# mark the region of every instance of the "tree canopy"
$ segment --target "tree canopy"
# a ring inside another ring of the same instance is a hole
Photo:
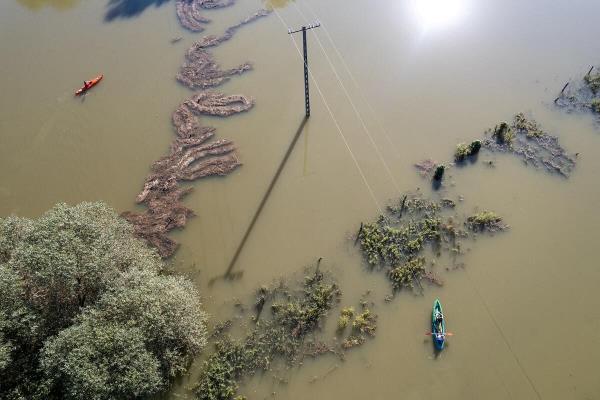
[[[133,236],[131,226],[103,203],[82,203],[72,207],[60,203],[38,219],[11,217],[0,219],[0,353],[0,398],[16,399],[25,398],[107,399],[112,398],[142,398],[165,389],[173,377],[183,372],[206,343],[206,315],[203,311],[199,295],[191,282],[183,278],[166,274],[163,263],[153,249]]]

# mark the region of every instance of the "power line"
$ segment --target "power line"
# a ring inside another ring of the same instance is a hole
[[[401,190],[381,152],[374,140],[366,124],[339,75],[317,34],[315,34],[315,37],[333,72],[344,93],[347,98],[370,141],[378,157],[383,165],[386,172],[392,181],[397,191],[400,192]],[[293,5],[304,19],[307,20],[307,18],[294,1]]]
[[[371,197],[379,212],[383,215],[383,210],[378,201],[363,171],[358,162],[356,157],[351,149],[347,140],[324,95],[320,88],[320,86],[309,68],[308,72],[325,106],[336,127],[339,134],[357,169]],[[276,8],[273,9],[275,13],[285,28],[288,26]],[[304,58],[293,36],[290,35],[294,45],[300,57]]]
[[[395,145],[392,141],[388,133],[380,119],[378,118],[374,108],[367,98],[362,89],[359,85],[354,75],[351,71],[344,58],[333,40],[333,39],[326,26],[323,26],[323,30],[327,36],[333,48],[357,90],[372,115],[373,118],[377,123],[381,131],[394,152],[394,153],[398,153],[397,149]],[[308,2],[304,1],[305,5],[308,10],[316,17],[317,15]]]

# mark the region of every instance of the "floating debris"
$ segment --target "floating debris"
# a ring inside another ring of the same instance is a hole
[[[558,142],[558,138],[543,131],[534,120],[526,118],[523,113],[515,114],[512,125],[503,122],[485,133],[491,137],[483,140],[483,147],[489,151],[511,153],[521,158],[526,165],[531,165],[537,168],[542,168],[551,173],[557,173],[568,178],[575,166],[576,161],[574,156],[568,155]]]
[[[270,304],[270,315],[258,318],[254,326],[242,340],[236,340],[226,337],[216,342],[215,351],[205,362],[195,391],[197,398],[203,400],[232,399],[236,395],[239,381],[258,372],[271,370],[273,363],[276,359],[283,359],[288,366],[299,365],[305,356],[315,357],[323,354],[340,352],[332,346],[311,337],[320,328],[322,320],[333,307],[339,303],[341,293],[336,283],[330,275],[317,270],[304,278],[303,282],[296,288],[290,288],[284,284],[280,283],[271,288],[263,288],[259,290],[257,303]]]
[[[226,175],[242,164],[235,153],[235,145],[230,140],[224,139],[208,142],[215,134],[215,128],[201,126],[197,115],[227,116],[249,110],[253,105],[253,100],[243,95],[235,95],[227,96],[220,93],[202,92],[184,102],[173,114],[173,122],[178,136],[172,141],[170,154],[156,161],[151,168],[151,173],[146,179],[143,189],[137,197],[135,202],[145,204],[148,208],[144,213],[125,212],[121,215],[133,224],[136,236],[144,239],[158,249],[160,255],[165,258],[171,256],[177,250],[177,244],[165,235],[171,230],[185,226],[188,218],[194,215],[193,211],[183,205],[180,200],[193,189],[189,188],[182,189],[178,186],[180,181],[190,181],[213,175],[222,176]]]
[[[192,89],[203,89],[217,86],[228,80],[231,75],[239,75],[247,71],[252,69],[251,63],[246,62],[234,68],[224,70],[215,62],[211,53],[201,47],[198,43],[194,43],[191,48],[187,50],[185,61],[176,77],[179,82]]]
[[[596,114],[600,114],[600,68],[596,67],[591,67],[588,72],[583,78],[576,82],[567,82],[564,86],[558,97],[553,101],[557,106],[569,111],[590,111]]]
[[[192,188],[179,189],[179,181],[190,181],[209,176],[225,176],[242,164],[236,155],[234,143],[226,139],[208,142],[215,134],[215,128],[200,125],[198,115],[208,115],[225,117],[249,110],[254,104],[252,99],[243,95],[228,95],[212,92],[203,92],[197,94],[179,106],[172,116],[172,120],[178,135],[172,143],[169,155],[158,160],[151,166],[151,174],[147,177],[142,191],[135,200],[148,206],[144,213],[125,212],[121,214],[133,225],[137,236],[145,239],[158,250],[163,259],[170,256],[177,250],[177,243],[165,236],[170,230],[183,227],[195,213],[183,205],[180,201]],[[269,14],[268,10],[260,10],[226,30],[222,37],[208,36],[193,45],[186,53],[186,59],[176,79],[191,88],[205,88],[217,86],[229,79],[231,75],[243,73],[251,68],[250,64],[246,63],[229,70],[222,70],[205,47],[212,47],[232,38],[235,32],[242,26]],[[177,0],[176,7],[178,17],[183,26],[194,31],[202,31],[204,23],[211,22],[202,15],[202,10],[225,7],[235,4],[235,0]],[[172,43],[178,42],[181,38],[173,38]]]
[[[215,61],[213,56],[206,48],[216,46],[232,38],[234,34],[240,27],[270,14],[267,10],[261,9],[235,25],[228,28],[223,36],[216,36],[214,35],[206,36],[191,46],[186,53],[186,59],[179,72],[176,77],[179,82],[192,89],[198,88],[203,89],[217,86],[225,82],[233,75],[239,75],[252,69],[252,65],[248,61],[236,67],[224,70]]]
[[[204,25],[211,22],[211,20],[203,16],[203,10],[210,9],[227,7],[234,4],[236,0],[176,0],[176,13],[182,26],[193,32],[200,32],[204,30]]]
[[[415,167],[419,173],[422,177],[427,177],[436,167],[438,165],[437,162],[431,159],[425,159],[415,164]]]
[[[204,37],[199,41],[195,43],[196,47],[200,48],[204,48],[213,47],[218,45],[226,41],[230,40],[239,28],[260,18],[268,16],[272,11],[261,9],[253,14],[252,14],[236,24],[227,28],[222,36],[210,35]]]

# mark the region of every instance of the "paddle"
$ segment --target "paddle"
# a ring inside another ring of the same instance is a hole
[[[452,336],[455,335],[451,332],[447,332],[443,335],[446,336]],[[436,335],[436,333],[428,332],[426,332],[425,335]]]

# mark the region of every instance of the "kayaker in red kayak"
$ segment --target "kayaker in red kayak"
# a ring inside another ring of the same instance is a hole
[[[81,95],[101,81],[104,75],[100,75],[95,78],[89,81],[86,81],[82,82],[84,83],[83,87],[82,87],[75,92],[75,96]]]

